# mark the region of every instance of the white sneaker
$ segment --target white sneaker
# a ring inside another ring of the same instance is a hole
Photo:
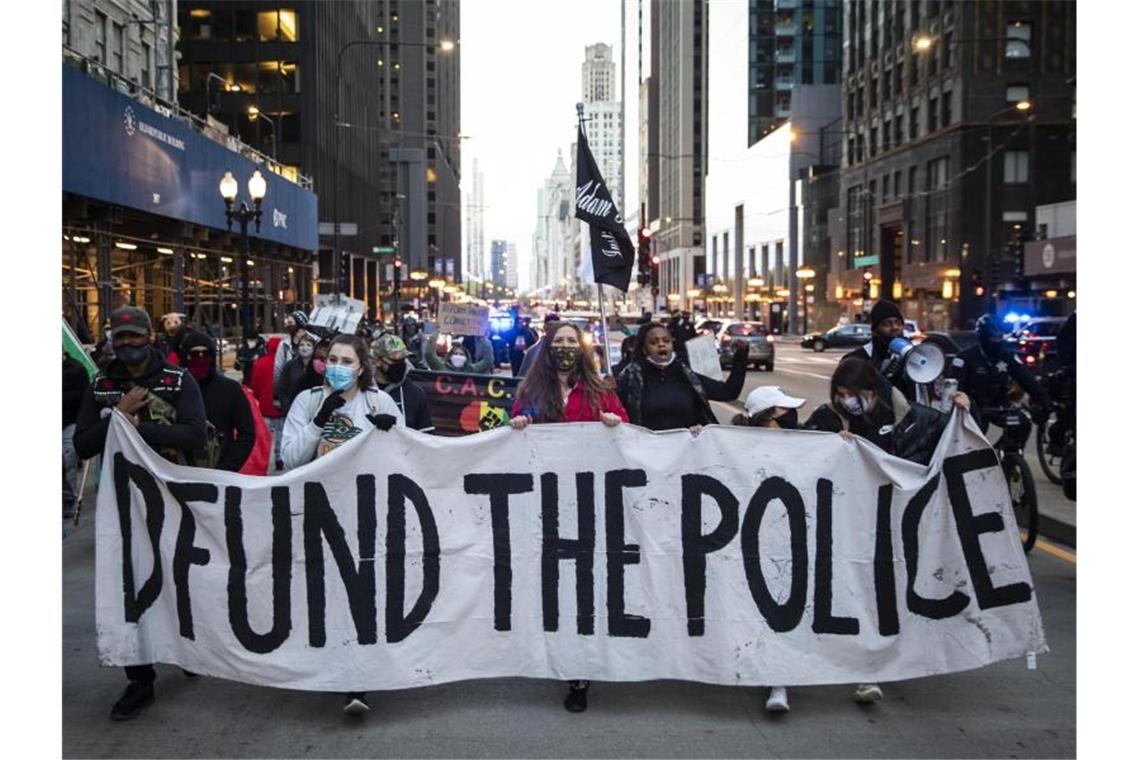
[[[768,698],[765,705],[766,710],[773,713],[784,713],[790,710],[786,688],[782,686],[771,687]]]
[[[879,702],[883,697],[883,692],[879,685],[873,684],[858,684],[854,692],[854,701],[859,704],[863,704],[867,705]]]

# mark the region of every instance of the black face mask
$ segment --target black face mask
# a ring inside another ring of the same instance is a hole
[[[402,381],[406,375],[407,365],[405,361],[401,360],[388,366],[384,371],[385,378],[391,383],[398,383]]]
[[[783,415],[775,419],[780,428],[785,429],[798,429],[798,415],[796,409],[788,409]]]
[[[140,364],[148,358],[150,351],[150,345],[136,346],[127,345],[114,349],[116,357],[121,360],[127,365],[131,366]]]

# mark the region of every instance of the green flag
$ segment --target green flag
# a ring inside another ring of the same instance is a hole
[[[63,332],[63,347],[64,351],[77,361],[84,366],[90,379],[97,373],[97,368],[92,359],[84,349],[83,346],[68,323],[63,318],[62,322]]]

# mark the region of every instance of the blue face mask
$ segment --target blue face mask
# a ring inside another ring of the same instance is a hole
[[[328,364],[325,369],[324,377],[327,384],[335,390],[342,391],[350,387],[356,381],[357,373],[354,369],[343,365]]]

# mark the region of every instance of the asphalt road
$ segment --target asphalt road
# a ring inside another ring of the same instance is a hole
[[[107,713],[126,683],[122,671],[98,665],[94,631],[94,563],[93,514],[88,513],[63,545],[63,757],[761,757],[1075,757],[1076,745],[1076,560],[1034,550],[1029,559],[1051,652],[1039,657],[1034,671],[1019,659],[968,672],[886,684],[884,702],[870,708],[853,704],[850,685],[790,689],[791,713],[775,718],[763,711],[763,690],[677,682],[597,684],[591,691],[589,711],[574,715],[563,710],[564,685],[542,679],[490,679],[373,694],[373,711],[361,720],[343,716],[339,695],[268,689],[210,678],[187,678],[175,667],[158,665],[157,702],[135,721],[112,724]],[[785,344],[778,349],[776,372],[750,372],[745,391],[763,383],[808,398],[807,411],[825,400],[829,374],[843,352],[816,355]]]

